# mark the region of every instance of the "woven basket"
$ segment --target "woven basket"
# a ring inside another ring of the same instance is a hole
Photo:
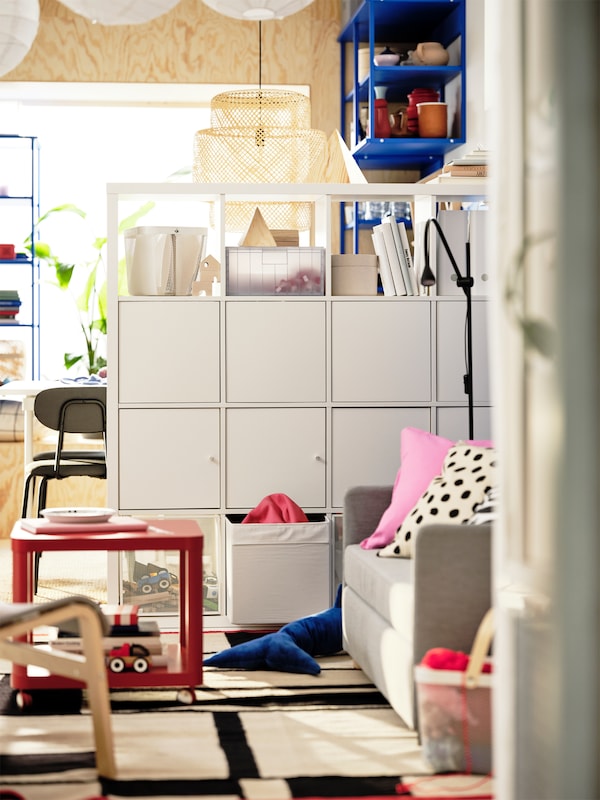
[[[297,92],[259,89],[255,90],[232,90],[215,96],[211,101],[211,128],[197,131],[194,140],[193,181],[200,183],[305,183],[315,175],[322,174],[327,152],[327,141],[324,132],[310,128],[311,114],[309,98]],[[307,230],[311,227],[312,213],[311,204],[303,202],[265,202],[258,205],[269,229]],[[257,207],[255,203],[228,202],[225,213],[225,229],[229,231],[242,231],[247,229]]]

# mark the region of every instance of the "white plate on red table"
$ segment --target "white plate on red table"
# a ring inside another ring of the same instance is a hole
[[[80,524],[91,523],[101,523],[106,522],[116,513],[114,509],[106,508],[67,507],[63,508],[49,508],[41,510],[41,515],[51,522]]]

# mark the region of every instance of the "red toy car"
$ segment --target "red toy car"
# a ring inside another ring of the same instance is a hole
[[[152,662],[150,654],[147,648],[139,644],[131,644],[127,643],[115,648],[111,649],[107,656],[107,664],[109,669],[115,673],[120,673],[127,669],[131,669],[138,673],[144,673],[148,671]]]

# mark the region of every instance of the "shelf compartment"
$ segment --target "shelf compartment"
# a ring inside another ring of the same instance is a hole
[[[352,88],[345,97],[346,102],[352,101],[356,95],[357,102],[368,102],[371,85],[378,86],[388,86],[388,92],[385,97],[390,102],[407,102],[407,96],[415,87],[438,89],[445,86],[455,79],[460,79],[462,74],[461,68],[457,66],[434,67],[420,66],[397,66],[393,67],[372,67],[371,80],[367,77],[358,84],[356,91]]]
[[[410,39],[417,41],[440,41],[445,45],[452,37],[456,29],[456,13],[462,11],[463,4],[454,0],[388,0],[384,3],[379,1],[365,0],[349,21],[339,38],[346,42],[354,41],[368,42],[372,33],[374,41],[395,41],[402,32],[401,38],[407,39],[406,32],[410,32]],[[372,26],[370,16],[371,6],[376,7],[376,16]],[[439,38],[431,38],[434,32]]]

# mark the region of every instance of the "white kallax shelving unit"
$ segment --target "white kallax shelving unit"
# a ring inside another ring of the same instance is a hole
[[[345,491],[354,484],[391,484],[398,470],[400,430],[411,425],[457,439],[467,437],[467,398],[464,392],[464,298],[461,294],[406,296],[336,296],[331,294],[331,255],[340,252],[340,204],[401,201],[412,202],[415,221],[435,214],[439,203],[484,201],[484,185],[390,184],[248,185],[154,184],[108,184],[109,331],[108,336],[108,503],[120,513],[141,516],[181,516],[199,519],[206,533],[204,551],[217,577],[219,603],[205,625],[229,622],[226,597],[236,587],[226,587],[225,519],[246,514],[267,494],[286,493],[308,514],[329,519],[341,513]],[[325,248],[325,281],[322,295],[226,295],[225,247],[236,243],[222,225],[228,202],[255,204],[259,201],[310,203],[312,228],[301,234],[301,244]],[[124,260],[123,238],[117,229],[120,220],[149,200],[155,204],[150,225],[206,225],[209,229],[207,251],[222,264],[220,296],[130,296],[119,291],[119,262]],[[490,437],[490,404],[487,356],[487,295],[473,295],[475,438]],[[333,576],[327,594],[334,593]]]

